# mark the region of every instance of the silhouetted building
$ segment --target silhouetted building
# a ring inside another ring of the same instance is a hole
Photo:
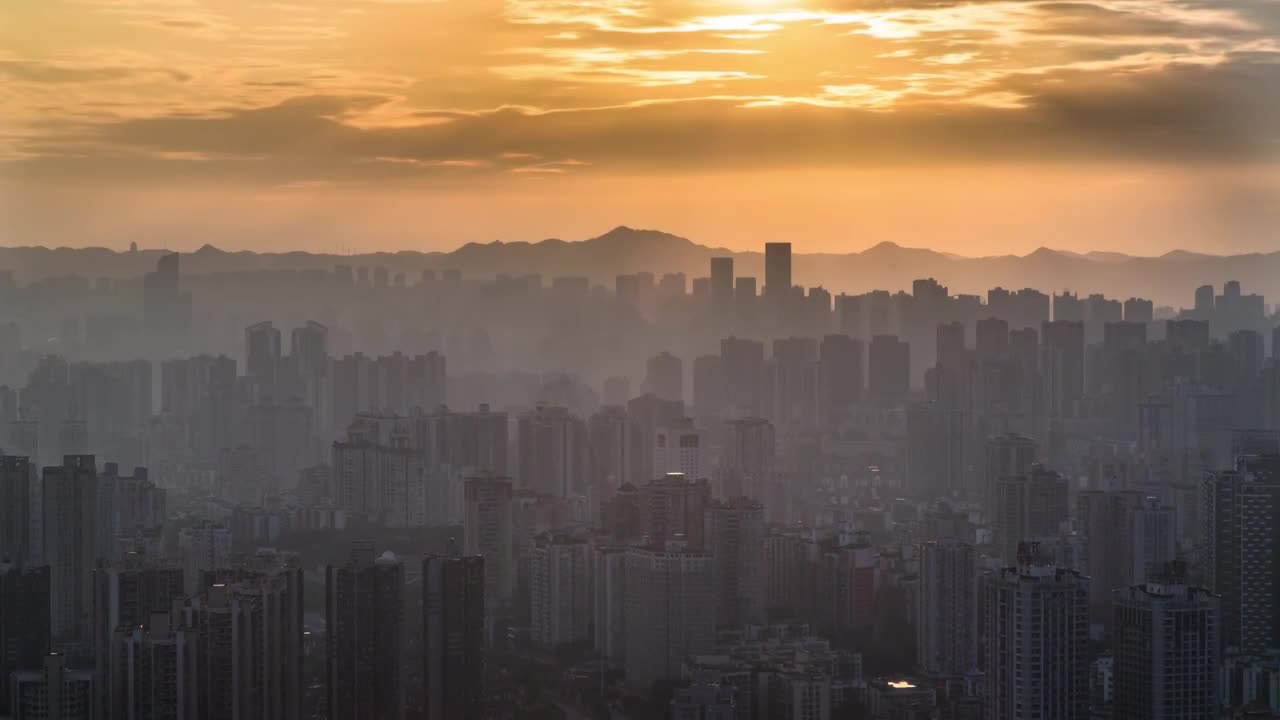
[[[350,561],[343,566],[327,566],[326,571],[326,687],[328,695],[328,717],[334,720],[365,718],[380,720],[397,720],[404,717],[406,704],[401,669],[403,647],[405,582],[403,563],[390,550],[375,558],[372,542],[359,542],[353,548]]]
[[[485,571],[486,558],[474,555],[437,556],[424,559],[422,573],[424,625],[424,715],[427,720],[449,720],[483,716],[486,624]]]

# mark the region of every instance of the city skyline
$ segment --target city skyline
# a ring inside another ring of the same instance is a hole
[[[471,241],[579,235],[621,223],[720,238],[735,250],[782,238],[814,251],[855,250],[873,238],[967,254],[1025,252],[1043,244],[1073,250],[1245,252],[1267,248],[1277,222],[1276,121],[1277,16],[1264,0],[1098,0],[1077,3],[880,0],[466,0],[256,3],[233,0],[55,0],[8,4],[0,13],[0,73],[6,80],[7,128],[0,140],[0,199],[8,217],[3,243],[218,245],[236,249],[375,247],[437,249]]]

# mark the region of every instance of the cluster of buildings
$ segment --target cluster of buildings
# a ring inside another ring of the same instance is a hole
[[[548,663],[579,657],[544,697],[563,707],[593,684],[615,717],[674,685],[656,712],[681,720],[828,720],[859,712],[877,720],[1205,719],[1280,712],[1280,337],[1263,299],[1233,284],[1196,290],[1193,307],[1178,311],[1143,300],[995,288],[985,297],[954,295],[930,278],[905,291],[841,295],[793,286],[789,244],[768,244],[762,289],[719,256],[686,293],[684,276],[619,275],[606,312],[647,341],[661,336],[670,303],[697,303],[706,332],[606,363],[586,379],[561,373],[481,371],[414,340],[412,352],[331,354],[331,333],[346,345],[364,330],[300,321],[286,351],[273,321],[241,329],[241,359],[215,354],[108,360],[47,356],[30,363],[18,388],[0,394],[0,713],[26,719],[299,717],[305,706],[332,717],[508,718],[493,659]],[[192,326],[193,296],[168,258],[142,282],[147,331],[172,342]],[[323,557],[323,578],[281,548],[300,537],[336,539],[351,557]],[[493,320],[493,338],[555,357],[564,350]],[[400,544],[435,530],[458,539],[447,552],[402,553]],[[573,278],[556,279],[547,292],[565,299],[598,292]],[[395,288],[405,283],[348,269],[352,286]],[[534,280],[500,276],[491,292],[515,298]],[[467,336],[467,353],[484,354],[485,338]],[[20,343],[20,333],[0,325],[0,342]]]

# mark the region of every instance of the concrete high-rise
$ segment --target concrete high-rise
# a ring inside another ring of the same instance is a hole
[[[977,667],[977,585],[976,552],[973,545],[953,539],[944,539],[923,544],[920,548],[920,582],[916,626],[917,663],[921,673],[933,677],[956,677],[968,673]]]
[[[437,556],[424,559],[422,572],[424,624],[424,681],[423,709],[425,720],[448,720],[483,716],[486,621],[485,614],[486,558],[474,555],[454,556]]]
[[[1257,653],[1280,646],[1280,489],[1280,456],[1239,458],[1235,470],[1210,473],[1205,482],[1204,553],[1205,570],[1210,590],[1221,597],[1221,635],[1223,647],[1236,647],[1240,652]]]
[[[649,358],[646,362],[646,375],[641,387],[641,392],[652,394],[666,400],[684,402],[684,368],[682,359],[665,351]]]
[[[0,711],[8,713],[10,706],[10,686],[8,679],[11,673],[38,667],[43,656],[50,651],[50,574],[48,566],[24,567],[20,564],[0,561],[0,679]]]
[[[642,512],[646,520],[646,535],[650,545],[662,547],[669,541],[679,540],[689,548],[701,551],[705,548],[705,514],[711,502],[710,484],[704,479],[695,479],[680,473],[668,473],[641,487]]]
[[[530,556],[531,594],[531,641],[535,647],[550,652],[560,647],[588,640],[593,608],[593,600],[590,585],[591,549],[586,540],[566,535],[545,535],[536,539]]]
[[[512,486],[509,479],[491,476],[467,478],[465,485],[464,551],[467,556],[484,557],[484,598],[490,609],[497,607],[511,598],[514,580],[514,570],[512,556],[512,533],[513,529]]]
[[[200,678],[197,672],[197,650],[199,643],[195,631],[184,626],[182,614],[169,611],[152,613],[145,624],[119,628],[113,635],[111,654],[114,661],[109,674],[97,673],[101,683],[104,677],[110,686],[107,694],[112,700],[106,711],[107,717],[134,720],[149,718],[157,720],[181,720],[199,717]]]
[[[1059,535],[1061,527],[1070,517],[1068,480],[1063,476],[1040,465],[1033,465],[1024,475],[1000,478],[996,483],[995,512],[994,523],[1002,558],[1006,564],[1014,560],[1022,543]]]
[[[985,653],[986,720],[1086,720],[1089,716],[1089,694],[1088,613],[1086,580],[1077,572],[1044,563],[1030,543],[1019,548],[1018,565],[995,570],[981,581],[986,632]]]
[[[1033,439],[1013,434],[1007,434],[989,438],[986,443],[983,476],[983,495],[986,500],[988,512],[994,512],[998,480],[1024,475],[1038,460],[1038,445]]]
[[[66,456],[62,465],[44,468],[42,482],[42,518],[44,558],[51,570],[51,633],[55,641],[88,640],[91,633],[92,569],[107,548],[100,548],[96,531],[99,525],[98,506],[98,480],[95,457],[91,455]]]
[[[822,339],[819,348],[817,388],[818,418],[824,428],[835,429],[847,416],[854,405],[862,400],[864,385],[864,350],[861,342],[847,335],[829,334]]]
[[[714,559],[713,569],[716,594],[716,609],[717,623],[722,627],[735,628],[750,624],[763,624],[766,606],[764,542],[766,531],[764,508],[760,503],[747,498],[737,497],[724,502],[713,502],[706,512],[707,547]]]
[[[765,244],[765,281],[764,294],[777,302],[789,296],[793,284],[792,275],[792,247],[790,242],[773,242]]]
[[[32,505],[31,494],[35,486],[34,465],[24,456],[0,455],[0,563],[8,562],[19,565],[25,564],[31,559],[30,534]]]
[[[401,670],[403,646],[405,577],[403,562],[390,551],[376,556],[372,542],[358,542],[353,549],[348,564],[326,567],[326,678],[328,717],[334,720],[365,718],[377,720],[399,720],[404,717],[406,702]]]
[[[625,675],[628,686],[648,690],[658,678],[679,676],[684,659],[691,654],[706,654],[714,648],[716,623],[713,558],[709,552],[690,550],[681,542],[673,541],[663,545],[627,549],[626,573],[627,583],[626,606]]]
[[[910,392],[911,365],[909,344],[894,335],[877,335],[872,338],[868,352],[868,398],[880,406],[892,406],[902,404],[908,399]]]
[[[11,703],[8,709],[13,720],[96,720],[94,671],[90,669],[72,669],[67,666],[67,656],[55,653],[44,656],[40,669],[27,669],[13,673],[8,681],[11,689]]]
[[[734,301],[734,259],[730,257],[712,257],[710,261],[710,285],[711,301],[717,316],[722,322],[730,317]]]
[[[1040,368],[1044,391],[1045,410],[1049,417],[1077,417],[1080,410],[1079,405],[1084,396],[1084,355],[1085,351],[1084,324],[1078,321],[1056,320],[1042,324]]]
[[[734,337],[721,340],[720,351],[727,405],[730,414],[739,417],[759,417],[764,411],[764,395],[762,390],[765,378],[765,355],[764,344],[758,341]]]
[[[538,406],[535,410],[521,414],[517,422],[517,475],[522,487],[549,496],[558,498],[586,495],[587,489],[588,435],[585,421],[563,408]]]
[[[776,433],[773,424],[761,418],[745,418],[726,422],[726,441],[717,478],[720,497],[731,497],[744,496],[759,500],[769,499],[775,484],[776,466]]]
[[[1113,717],[1129,720],[1214,720],[1219,707],[1218,687],[1220,650],[1218,618],[1219,598],[1202,588],[1187,585],[1176,575],[1115,591],[1114,638]]]

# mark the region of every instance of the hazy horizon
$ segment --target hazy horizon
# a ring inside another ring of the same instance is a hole
[[[1082,2],[903,0],[379,0],[278,3],[234,0],[54,0],[7,4],[0,12],[0,100],[7,108],[0,134],[0,244],[200,247],[207,242],[230,249],[445,249],[470,242],[588,236],[619,224],[657,228],[738,250],[787,239],[801,252],[844,252],[887,241],[973,256],[1028,252],[1040,246],[1156,255],[1174,249],[1227,254],[1268,249],[1280,220],[1278,59],[1276,6],[1263,0],[1091,0]]]

